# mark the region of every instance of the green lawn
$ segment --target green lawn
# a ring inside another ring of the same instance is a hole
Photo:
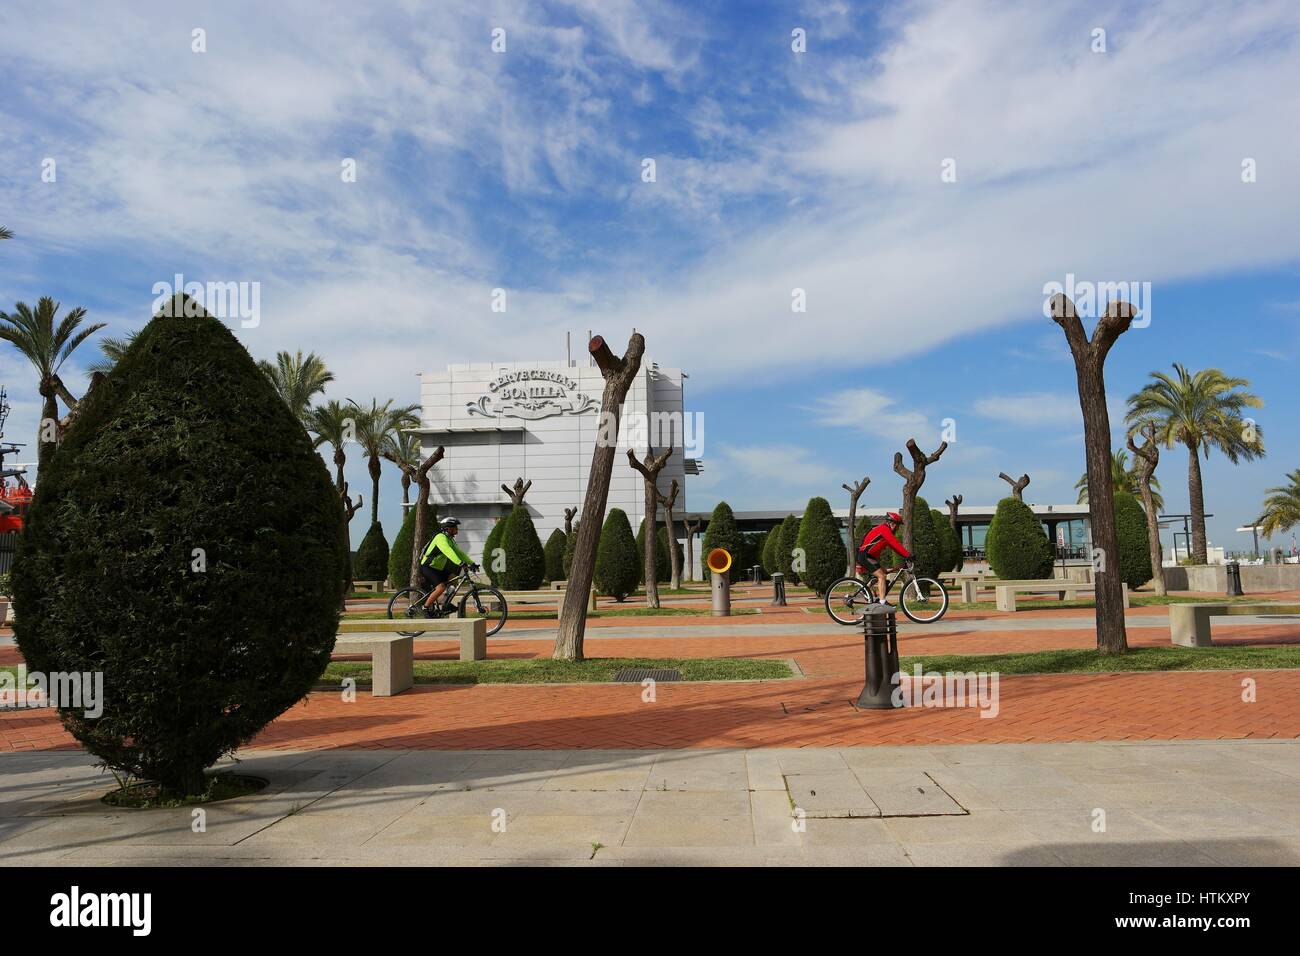
[[[552,683],[612,682],[615,672],[628,667],[669,668],[679,670],[684,681],[738,680],[771,680],[792,678],[792,673],[787,661],[767,659],[668,659],[598,658],[577,662],[540,658],[524,660],[451,661],[414,661],[415,682],[425,684]],[[330,662],[319,683],[336,684],[346,677],[354,677],[359,683],[371,680],[371,664],[363,662]]]
[[[904,672],[911,673],[918,661],[926,673],[955,671],[996,672],[1004,674],[1085,673],[1147,671],[1262,669],[1300,669],[1300,645],[1272,647],[1232,646],[1202,648],[1164,647],[1135,648],[1122,655],[1103,655],[1094,649],[1063,649],[1024,653],[972,655],[940,655],[902,658],[899,665]]]

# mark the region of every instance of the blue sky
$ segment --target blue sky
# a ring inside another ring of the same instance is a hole
[[[1065,278],[1152,283],[1151,326],[1128,332],[1111,353],[1106,376],[1116,410],[1154,368],[1215,365],[1253,382],[1268,457],[1235,468],[1213,455],[1204,470],[1212,542],[1241,548],[1250,538],[1234,533],[1296,462],[1296,345],[1300,338],[1299,11],[1294,4],[1106,3],[401,3],[374,10],[354,3],[13,3],[0,9],[0,48],[8,68],[0,110],[0,221],[18,234],[0,248],[0,308],[48,294],[123,333],[147,321],[153,283],[172,278],[261,283],[261,324],[238,332],[256,358],[299,347],[321,353],[339,377],[328,397],[417,401],[416,373],[453,362],[563,357],[564,333],[595,329],[620,344],[636,326],[655,361],[687,368],[690,406],[704,414],[706,474],[688,488],[688,506],[796,507],[817,493],[840,505],[842,481],[871,475],[870,503],[897,499],[891,456],[909,436],[933,448],[944,417],[955,418],[958,437],[923,489],[933,503],[957,491],[970,503],[993,503],[1005,490],[998,471],[1031,474],[1030,501],[1069,502],[1083,465],[1074,377],[1060,330],[1042,316],[1043,284]],[[10,349],[0,363],[14,408],[6,438],[32,441],[39,407],[30,371]],[[1169,510],[1186,510],[1186,453],[1174,448],[1158,468]],[[400,492],[391,472],[381,493],[381,518],[392,529]],[[88,344],[65,376],[79,394]],[[508,289],[507,313],[490,311],[491,289]],[[806,290],[807,313],[790,312],[792,289]],[[339,177],[346,158],[357,160],[356,183]],[[56,159],[57,180],[41,181],[44,159]],[[348,480],[369,487],[355,455]],[[805,31],[806,53],[791,50],[794,29]],[[655,159],[655,182],[641,181],[644,159]],[[492,51],[493,29],[505,30],[505,52]],[[1242,182],[1244,159],[1255,161],[1256,182]],[[205,30],[206,52],[193,52],[193,30]],[[956,182],[941,180],[945,160],[955,163]]]

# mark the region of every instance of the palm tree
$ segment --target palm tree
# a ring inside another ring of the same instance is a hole
[[[87,311],[81,307],[74,308],[55,324],[60,304],[49,297],[42,297],[34,311],[24,302],[17,303],[13,315],[0,311],[0,340],[10,341],[33,365],[39,374],[38,390],[43,399],[42,420],[38,435],[38,468],[44,466],[59,441],[58,400],[62,399],[70,411],[77,407],[78,401],[67,389],[58,373],[73,351],[88,337],[104,327],[103,322],[80,328]]]
[[[128,333],[123,338],[111,337],[103,337],[98,344],[103,357],[90,363],[87,368],[92,373],[101,373],[106,375],[113,370],[139,335],[139,330]]]
[[[1128,462],[1128,454],[1125,450],[1112,451],[1111,479],[1112,491],[1126,491],[1140,498],[1140,482],[1136,469],[1130,469]],[[1088,502],[1087,476],[1085,472],[1074,486],[1078,494],[1076,503],[1083,504]],[[1158,511],[1163,511],[1164,507],[1163,499],[1159,491],[1160,486],[1158,480],[1152,476],[1151,485],[1153,506]]]
[[[1263,511],[1257,522],[1266,538],[1278,532],[1285,532],[1300,523],[1300,468],[1286,476],[1290,485],[1266,489],[1268,496],[1265,500]]]
[[[330,444],[333,448],[333,461],[336,468],[336,487],[341,493],[344,487],[344,467],[346,459],[344,445],[349,441],[356,441],[356,425],[353,410],[334,399],[325,404],[312,409],[305,416],[305,423],[307,430],[315,435],[314,446],[318,448],[323,444]]]
[[[420,440],[410,431],[401,431],[388,444],[386,458],[398,466],[401,471],[402,499],[404,507],[409,504],[409,489],[412,483],[412,472],[420,466],[422,460]]]
[[[285,351],[277,352],[275,365],[263,360],[257,364],[271,381],[282,398],[297,418],[305,422],[312,397],[324,391],[326,385],[335,380],[334,376],[328,369],[322,359],[313,352],[304,356],[300,349],[294,356]]]
[[[1188,448],[1189,497],[1192,525],[1192,556],[1195,563],[1205,564],[1207,560],[1204,499],[1200,460],[1201,452],[1208,458],[1211,447],[1216,447],[1234,464],[1264,456],[1262,432],[1254,422],[1241,414],[1247,409],[1263,407],[1262,399],[1243,389],[1250,385],[1248,380],[1228,376],[1219,369],[1212,368],[1191,372],[1180,364],[1174,363],[1175,374],[1152,372],[1152,381],[1128,399],[1130,408],[1127,419],[1131,424],[1149,420],[1156,425],[1156,439],[1169,448],[1177,441]]]
[[[419,422],[416,412],[419,406],[414,405],[392,408],[392,400],[387,401],[381,407],[373,398],[370,408],[365,408],[349,400],[356,422],[356,439],[368,461],[368,469],[372,482],[372,526],[378,521],[379,482],[381,474],[381,459],[385,451],[403,429],[415,427]]]
[[[6,227],[0,226],[0,240],[12,239],[14,233]]]

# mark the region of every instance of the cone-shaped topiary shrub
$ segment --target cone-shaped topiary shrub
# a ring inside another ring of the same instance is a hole
[[[236,749],[305,695],[324,669],[335,641],[344,584],[343,512],[338,494],[307,433],[233,334],[217,320],[202,313],[194,317],[157,317],[145,327],[107,378],[86,396],[59,449],[43,468],[13,573],[19,649],[30,669],[45,672],[103,673],[103,713],[93,717],[80,708],[60,708],[63,723],[82,745],[116,772],[159,782],[166,795],[193,795],[206,791],[205,768]]]
[[[779,528],[778,540],[775,551],[780,570],[784,574],[787,584],[794,584],[800,582],[800,574],[794,567],[794,551],[797,543],[800,520],[792,515],[788,515]]]
[[[503,583],[506,558],[504,546],[502,542],[510,514],[496,522],[489,532],[484,544],[481,564],[493,585],[500,587]]]
[[[406,513],[389,555],[387,578],[391,587],[400,589],[409,585],[411,570],[412,551],[414,544],[414,530],[415,508],[410,506]]]
[[[599,593],[611,596],[620,602],[635,591],[641,576],[640,567],[642,559],[635,542],[626,513],[622,509],[614,508],[609,511],[602,529],[599,541],[594,576],[594,580]]]
[[[567,581],[569,577],[574,557],[577,536],[577,532],[580,521],[575,520],[572,526],[571,532],[567,537],[563,554],[563,579]]]
[[[506,564],[502,577],[504,587],[509,590],[535,590],[541,585],[545,575],[545,559],[543,547],[527,506],[521,504],[513,507],[506,523],[506,528],[501,540],[506,553]]]
[[[731,508],[725,501],[720,501],[713,511],[702,541],[701,559],[706,581],[709,577],[706,558],[713,548],[725,548],[732,556],[732,573],[733,577],[740,556],[741,536]]]
[[[561,528],[556,528],[551,533],[544,547],[545,569],[545,577],[547,581],[556,581],[565,580],[563,558],[567,542],[566,536]]]
[[[776,557],[776,547],[779,534],[779,526],[768,531],[765,536],[761,554],[761,558],[763,569],[769,576],[780,570]]]
[[[377,580],[382,582],[388,573],[389,557],[389,548],[380,522],[375,522],[364,537],[357,551],[354,567],[355,579],[363,581]]]
[[[845,550],[838,523],[832,513],[829,503],[822,497],[814,497],[809,501],[802,519],[796,545],[804,550],[806,569],[802,576],[803,581],[818,595],[824,594],[829,585],[845,573]]]
[[[670,560],[666,547],[666,529],[661,526],[658,530],[654,553],[656,582],[668,582],[671,576]],[[646,522],[643,518],[635,539],[636,546],[641,568],[638,580],[639,584],[645,585],[644,560],[644,538]]]
[[[1153,574],[1149,550],[1147,517],[1136,497],[1127,491],[1117,491],[1114,496],[1114,501],[1119,563],[1119,573],[1122,581],[1132,590],[1150,581]]]
[[[999,578],[1006,580],[1051,578],[1053,553],[1045,531],[1028,505],[1010,496],[1000,501],[986,536],[986,554],[991,568]]]

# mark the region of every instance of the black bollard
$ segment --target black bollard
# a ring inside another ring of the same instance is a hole
[[[896,619],[895,612],[881,605],[872,605],[864,616],[863,626],[864,630],[866,683],[857,701],[857,707],[868,709],[892,709],[902,706],[901,696],[896,702],[894,692],[900,682]]]
[[[1243,596],[1244,592],[1241,585],[1240,570],[1239,562],[1233,561],[1225,564],[1227,589],[1226,590],[1226,596]]]
[[[782,572],[777,572],[772,575],[774,589],[773,599],[770,606],[787,606],[784,582],[784,576]]]

